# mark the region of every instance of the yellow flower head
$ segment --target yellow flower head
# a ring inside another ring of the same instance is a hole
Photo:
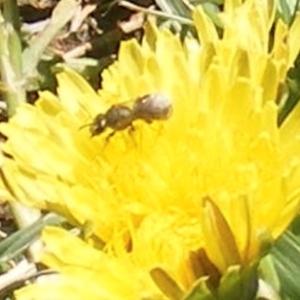
[[[147,283],[135,288],[132,298],[115,295],[104,299],[147,299],[138,292],[146,286],[153,292],[148,299],[159,299],[148,273],[158,267],[175,280],[182,290],[187,290],[198,277],[205,275],[223,274],[230,265],[246,266],[258,257],[266,237],[276,239],[288,225],[298,211],[300,192],[300,173],[299,106],[279,129],[277,125],[277,93],[299,49],[297,38],[300,28],[299,17],[290,29],[280,21],[276,24],[273,45],[268,38],[274,15],[274,9],[261,5],[263,1],[250,1],[234,6],[232,1],[226,1],[225,11],[221,17],[224,23],[224,37],[219,38],[214,27],[200,8],[195,9],[194,17],[201,44],[193,39],[187,39],[182,46],[178,37],[167,31],[160,31],[151,23],[147,24],[145,36],[141,46],[134,40],[121,43],[118,61],[103,72],[103,87],[97,95],[79,75],[69,70],[59,74],[57,96],[43,91],[35,106],[23,104],[8,124],[1,125],[1,131],[10,138],[3,148],[14,159],[6,159],[4,169],[8,181],[17,198],[25,203],[63,213],[74,223],[91,225],[92,241],[96,244],[99,238],[106,244],[105,251],[116,259],[129,264],[133,274],[132,285],[146,279]],[[173,111],[169,118],[149,123],[142,119],[134,120],[130,126],[118,131],[108,139],[113,130],[109,128],[91,139],[88,126],[98,114],[105,113],[112,105],[153,93],[165,95],[171,102]],[[55,253],[67,266],[58,269],[69,276],[78,276],[75,263],[66,261],[71,247]],[[95,285],[99,286],[106,271],[113,277],[110,270],[104,268]],[[83,263],[85,268],[92,268],[92,263]],[[64,243],[57,237],[56,243]],[[84,256],[78,253],[79,261]],[[50,261],[49,265],[58,265]]]

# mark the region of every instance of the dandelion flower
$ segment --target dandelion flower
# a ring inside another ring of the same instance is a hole
[[[19,200],[31,205],[55,211],[68,217],[71,222],[78,225],[90,224],[89,246],[60,230],[48,229],[43,237],[50,251],[44,262],[61,272],[61,280],[48,286],[74,299],[80,299],[79,280],[86,286],[86,297],[90,299],[164,299],[181,297],[199,277],[208,276],[216,286],[220,277],[231,266],[237,265],[245,267],[259,257],[266,240],[274,240],[284,231],[299,209],[300,187],[300,174],[299,105],[279,128],[277,124],[278,106],[276,102],[278,91],[299,50],[298,36],[300,25],[298,17],[290,29],[279,20],[275,25],[274,43],[270,47],[269,30],[274,21],[274,7],[270,9],[259,2],[249,0],[238,6],[227,0],[224,13],[220,16],[224,24],[224,38],[219,38],[214,27],[201,8],[195,9],[194,18],[201,45],[194,39],[186,39],[182,45],[179,38],[166,30],[160,31],[151,23],[147,23],[145,36],[141,45],[133,40],[122,43],[118,61],[103,72],[103,87],[98,94],[77,74],[69,70],[59,74],[57,96],[43,91],[35,106],[21,105],[15,117],[7,124],[1,125],[1,131],[9,137],[2,149],[14,159],[7,158],[4,163],[4,173],[12,189]],[[173,112],[169,119],[148,123],[141,119],[133,122],[134,130],[127,128],[118,131],[110,138],[111,128],[91,139],[88,127],[79,129],[115,104],[151,93],[162,93],[172,102]],[[35,286],[24,289],[24,299],[32,299]],[[46,293],[37,293],[36,299],[50,299]],[[160,280],[171,285],[166,290],[159,284]],[[99,239],[106,246],[100,250]]]

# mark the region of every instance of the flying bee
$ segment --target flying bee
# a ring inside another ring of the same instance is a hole
[[[133,124],[136,119],[147,121],[145,122],[150,123],[155,120],[164,120],[168,118],[171,114],[172,110],[172,106],[170,100],[164,95],[160,93],[155,93],[153,94],[148,94],[126,103],[121,104],[116,104],[110,107],[105,113],[101,113],[96,116],[91,124],[88,124],[90,131],[92,137],[100,134],[104,132],[107,128],[111,128],[113,131],[108,137],[108,139],[115,134],[116,131],[122,130],[128,128],[134,129]],[[129,103],[133,103],[130,108]]]

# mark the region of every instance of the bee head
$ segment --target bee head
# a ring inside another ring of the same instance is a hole
[[[106,114],[98,114],[95,118],[93,122],[90,125],[90,131],[91,137],[93,137],[102,133],[106,128],[107,121],[105,115]]]

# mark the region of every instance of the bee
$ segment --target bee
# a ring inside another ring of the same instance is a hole
[[[107,128],[111,128],[113,131],[108,137],[108,139],[116,133],[114,132],[129,128],[134,129],[133,124],[134,120],[143,120],[148,123],[157,120],[164,120],[169,118],[172,112],[172,106],[169,98],[164,95],[160,93],[154,93],[152,94],[148,94],[133,100],[133,104],[132,107],[128,106],[124,104],[116,104],[110,107],[105,113],[101,113],[96,116],[91,124],[88,125],[90,130],[91,136],[96,136],[104,132]]]

